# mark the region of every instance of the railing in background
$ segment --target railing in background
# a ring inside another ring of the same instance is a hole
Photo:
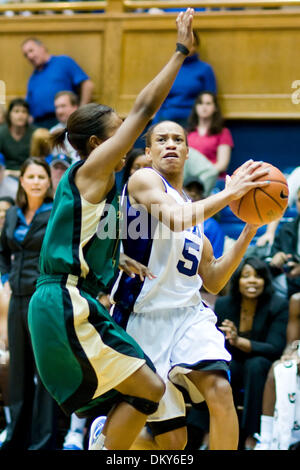
[[[22,56],[20,45],[27,36],[39,37],[47,46],[51,54],[66,54],[72,56],[86,71],[95,83],[95,100],[110,105],[125,115],[131,107],[137,93],[160,69],[170,55],[176,38],[175,13],[159,13],[155,15],[136,11],[132,8],[164,7],[185,8],[190,5],[196,7],[222,5],[225,9],[231,5],[243,5],[246,10],[206,10],[195,15],[194,25],[201,38],[200,57],[205,61],[211,63],[217,76],[219,97],[225,117],[233,119],[300,119],[300,63],[297,59],[297,46],[300,42],[300,8],[277,9],[272,7],[300,7],[300,0],[274,1],[230,1],[160,1],[106,0],[108,1],[9,3],[0,5],[0,12],[11,10],[17,14],[11,17],[0,15],[0,80],[6,85],[6,102],[17,96],[25,96],[27,80],[33,69]],[[64,14],[64,10],[73,11],[73,15]],[[30,12],[28,17],[17,13]]]
[[[108,13],[142,12],[153,8],[165,10],[191,7],[204,9],[210,11],[217,9],[229,9],[234,10],[259,8],[268,9],[276,9],[284,7],[300,7],[300,0],[225,0],[221,1],[213,0],[200,1],[194,0],[154,0],[150,1],[136,0],[119,0],[72,1],[68,2],[58,1],[57,2],[31,1],[16,2],[9,0],[0,4],[0,13],[10,10],[17,13],[25,11],[35,13],[39,12],[43,13],[47,12],[62,13],[67,10],[74,12],[87,13],[101,11]]]
[[[101,1],[63,2],[59,1],[55,2],[44,2],[40,1],[34,2],[29,2],[25,1],[18,3],[12,2],[8,2],[0,5],[0,13],[4,13],[8,10],[17,13],[21,13],[25,11],[33,13],[62,13],[67,10],[69,11],[76,12],[87,13],[94,12],[98,10],[109,11],[108,5],[109,1]],[[111,5],[114,3],[112,1]]]
[[[287,6],[300,6],[300,1],[296,0],[230,0],[225,0],[221,1],[215,0],[199,1],[189,0],[191,1],[183,0],[172,1],[164,0],[151,1],[135,0],[124,0],[123,2],[125,9],[132,11],[138,8],[145,9],[154,8],[154,7],[163,9],[168,8],[185,8],[189,7],[213,9],[218,8],[238,8],[236,9],[245,8],[279,8]]]

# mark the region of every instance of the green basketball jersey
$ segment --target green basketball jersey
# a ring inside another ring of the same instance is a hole
[[[80,161],[72,165],[64,174],[58,186],[55,197],[53,207],[42,246],[40,261],[40,274],[71,274],[85,280],[86,285],[92,286],[94,292],[105,291],[110,288],[110,283],[113,279],[118,266],[119,254],[119,218],[118,195],[115,187],[109,192],[105,200],[98,204],[93,204],[85,200],[80,194],[74,182],[75,174],[84,161]]]

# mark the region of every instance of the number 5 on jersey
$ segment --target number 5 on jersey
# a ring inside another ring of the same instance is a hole
[[[199,260],[199,256],[194,252],[199,253],[200,249],[200,245],[188,239],[185,239],[182,254],[186,261],[180,260],[177,265],[177,268],[180,273],[189,276],[194,276],[198,271]]]

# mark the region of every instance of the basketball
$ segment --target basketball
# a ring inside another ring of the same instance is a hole
[[[277,219],[281,218],[287,207],[289,192],[287,182],[285,177],[281,171],[273,165],[264,162],[260,168],[269,170],[269,174],[259,178],[255,181],[262,181],[266,180],[271,181],[269,185],[262,188],[256,188],[252,189],[241,198],[230,203],[229,206],[233,213],[240,219],[245,222],[252,224],[268,224]],[[238,169],[232,174],[233,178]]]

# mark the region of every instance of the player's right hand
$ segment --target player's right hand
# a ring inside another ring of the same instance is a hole
[[[229,192],[233,201],[241,198],[243,196],[250,190],[254,188],[260,187],[267,187],[270,183],[268,177],[269,170],[265,168],[263,169],[261,168],[262,162],[257,162],[252,160],[248,160],[239,168],[235,174],[230,177],[229,175],[226,175],[225,191]],[[261,181],[257,181],[257,179],[263,177],[265,175],[266,179]]]

